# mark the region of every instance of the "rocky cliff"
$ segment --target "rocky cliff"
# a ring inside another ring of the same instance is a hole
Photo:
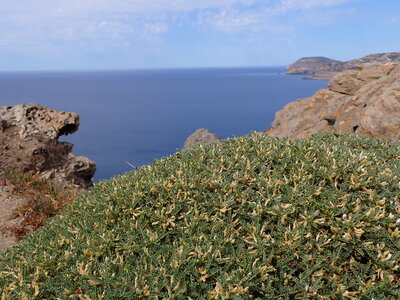
[[[280,111],[276,113],[272,127],[265,132],[273,136],[299,139],[308,137],[314,133],[335,130],[367,135],[373,137],[386,139],[395,142],[400,141],[400,65],[394,64],[386,64],[384,65],[375,65],[355,70],[345,71],[335,76],[330,82],[327,89],[320,90],[310,98],[301,99],[288,104]]]
[[[324,57],[305,57],[298,60],[294,63],[288,66],[287,74],[314,74],[315,70],[316,70],[320,67],[331,63],[340,63],[339,61]]]
[[[59,136],[70,134],[78,130],[79,124],[79,116],[75,113],[69,113],[52,110],[36,104],[24,104],[13,106],[0,106],[0,178],[11,172],[25,173],[34,174],[47,179],[52,179],[75,186],[79,188],[85,188],[92,185],[92,178],[96,168],[95,163],[83,156],[78,157],[71,153],[72,149],[72,144],[58,141]]]

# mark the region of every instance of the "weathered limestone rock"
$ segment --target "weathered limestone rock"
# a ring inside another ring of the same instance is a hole
[[[219,136],[217,134],[213,133],[206,129],[202,128],[201,128],[197,130],[194,133],[188,137],[184,143],[184,149],[188,149],[193,147],[199,144],[213,144],[211,143],[219,144],[224,140]]]
[[[0,106],[0,118],[1,122],[0,127],[0,131],[3,127],[12,126],[19,126],[19,134],[22,139],[24,139],[30,136],[43,136],[49,139],[54,140],[60,136],[72,133],[78,130],[79,124],[79,116],[75,113],[59,112],[61,111],[51,110],[42,106],[34,104],[20,104],[22,105],[10,106]]]
[[[400,66],[396,64],[387,64],[383,65],[375,65],[341,73],[332,79],[327,89],[322,89],[310,98],[301,99],[288,104],[280,111],[276,113],[275,119],[270,129],[265,132],[271,136],[294,138],[306,138],[314,133],[328,131],[335,129],[341,131],[363,134],[396,142],[400,141]]]
[[[68,113],[49,109],[43,106],[35,104],[24,104],[13,106],[0,106],[0,177],[12,172],[17,172],[35,174],[45,178],[55,180],[81,188],[85,188],[92,185],[92,178],[96,169],[96,164],[85,157],[77,157],[71,153],[73,145],[69,143],[58,141],[59,136],[69,134],[78,130],[79,124],[79,116],[75,113]]]

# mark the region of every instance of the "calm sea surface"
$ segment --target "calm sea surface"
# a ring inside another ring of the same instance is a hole
[[[38,103],[54,109],[77,112],[81,117],[81,125],[78,132],[62,139],[75,144],[74,153],[78,155],[85,155],[97,163],[96,181],[133,169],[125,162],[138,166],[151,163],[155,159],[172,154],[182,146],[186,138],[198,128],[206,128],[224,137],[242,136],[253,131],[262,131],[270,126],[276,112],[289,102],[312,95],[318,89],[326,87],[328,81],[302,80],[303,76],[291,75],[284,75],[285,67],[266,67],[259,68],[192,69],[113,71],[95,72],[6,72],[0,73],[0,105],[13,105],[23,103]]]

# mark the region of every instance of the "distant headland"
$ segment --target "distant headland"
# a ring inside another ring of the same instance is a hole
[[[314,75],[306,79],[330,79],[339,73],[346,70],[353,70],[359,67],[366,67],[373,64],[400,63],[400,52],[392,52],[388,53],[383,53],[373,54],[357,59],[346,61],[339,61],[324,57],[305,57],[300,59],[288,66],[287,74],[299,74]]]

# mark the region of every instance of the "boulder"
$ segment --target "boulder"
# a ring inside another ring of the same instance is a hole
[[[196,130],[193,134],[188,137],[184,143],[184,149],[188,149],[193,147],[199,144],[210,144],[214,143],[216,144],[220,144],[223,140],[221,137],[214,133],[213,133],[206,129],[202,128]]]
[[[40,105],[34,104],[22,104],[14,106],[0,106],[0,177],[4,177],[8,173],[12,172],[33,174],[48,179],[50,179],[79,188],[87,188],[93,184],[92,179],[96,169],[95,163],[87,158],[82,156],[78,157],[71,153],[73,144],[58,141],[59,136],[71,134],[78,130],[80,122],[79,117],[76,113],[70,113],[52,110]]]
[[[400,138],[400,66],[396,64],[379,64],[343,72],[335,76],[328,85],[328,89],[321,89],[311,97],[294,101],[288,104],[280,111],[276,113],[275,118],[270,129],[264,132],[272,136],[292,138],[296,139],[309,137],[313,133],[335,130],[367,135],[373,137],[386,139],[397,143]]]
[[[336,75],[334,80],[329,81],[328,88],[332,91],[348,95],[354,95],[363,86],[367,84],[375,81],[391,73],[395,65],[393,64],[381,65],[377,64],[370,67],[366,68],[361,67],[354,70],[345,71]]]

